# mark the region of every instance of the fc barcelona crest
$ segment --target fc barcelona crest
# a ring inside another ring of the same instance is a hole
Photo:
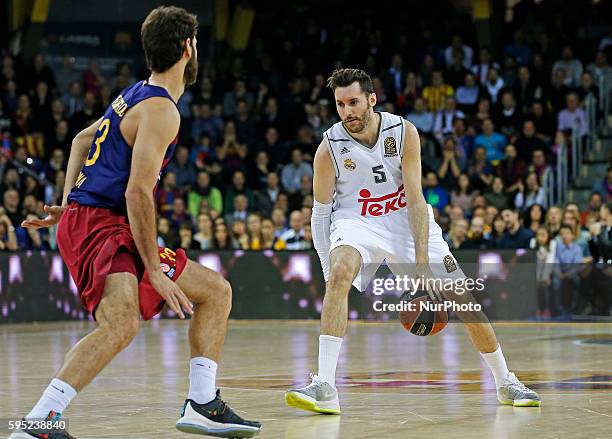
[[[352,171],[356,169],[356,164],[349,158],[348,158],[344,160],[344,167],[348,170]]]
[[[394,137],[386,137],[384,141],[385,157],[397,156],[398,152],[397,151],[397,147],[396,142]]]

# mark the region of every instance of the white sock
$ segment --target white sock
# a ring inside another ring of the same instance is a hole
[[[189,380],[190,384],[189,389],[188,398],[199,404],[205,404],[213,400],[216,395],[216,386],[215,382],[218,363],[210,359],[203,357],[193,357],[190,362],[190,367]]]
[[[481,355],[485,361],[488,365],[492,372],[496,383],[496,388],[499,388],[501,384],[503,379],[506,378],[509,373],[506,363],[505,359],[500,346],[499,345],[496,351],[489,353],[481,353]]]
[[[66,408],[77,393],[75,389],[67,383],[56,378],[52,380],[48,387],[44,391],[39,401],[25,418],[28,419],[44,419],[48,416],[50,411],[53,411],[61,414]]]
[[[340,350],[343,339],[341,338],[329,335],[320,335],[319,340],[319,365],[318,376],[321,380],[326,382],[335,387],[335,374]]]

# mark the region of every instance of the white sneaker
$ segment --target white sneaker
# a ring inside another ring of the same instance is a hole
[[[288,390],[285,395],[286,404],[291,407],[323,414],[341,414],[337,390],[333,386],[326,382],[319,379],[317,375],[311,374],[312,383],[305,387],[297,389]]]
[[[502,381],[502,385],[497,390],[497,396],[500,403],[503,404],[512,405],[516,407],[539,407],[541,404],[541,400],[538,394],[534,391],[530,389],[520,382],[514,373],[510,372],[506,378]]]

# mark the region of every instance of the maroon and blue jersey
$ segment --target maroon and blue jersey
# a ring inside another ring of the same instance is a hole
[[[109,106],[105,112],[94,139],[86,161],[68,198],[69,202],[76,202],[82,205],[107,208],[125,213],[126,209],[125,195],[131,168],[132,148],[124,139],[119,126],[123,117],[129,109],[144,100],[153,97],[164,97],[173,100],[164,88],[148,84],[146,81],[141,81],[124,90]],[[162,169],[168,164],[174,152],[177,141],[176,137],[168,147],[162,165]]]

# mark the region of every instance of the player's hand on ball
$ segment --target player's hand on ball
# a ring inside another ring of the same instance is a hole
[[[428,293],[432,301],[437,302],[443,302],[442,292],[438,290],[438,286],[435,278],[428,263],[417,263],[415,271],[415,278],[418,282],[420,280],[426,284],[423,287]]]
[[[153,287],[169,306],[181,319],[185,319],[185,313],[189,315],[193,315],[193,305],[178,285],[171,280],[159,270],[153,273],[154,274],[149,273],[149,281]]]
[[[47,214],[47,217],[43,219],[35,218],[25,220],[21,224],[22,227],[32,229],[37,229],[45,227],[51,227],[59,222],[60,219],[63,212],[68,206],[49,206],[45,205],[43,209]]]

